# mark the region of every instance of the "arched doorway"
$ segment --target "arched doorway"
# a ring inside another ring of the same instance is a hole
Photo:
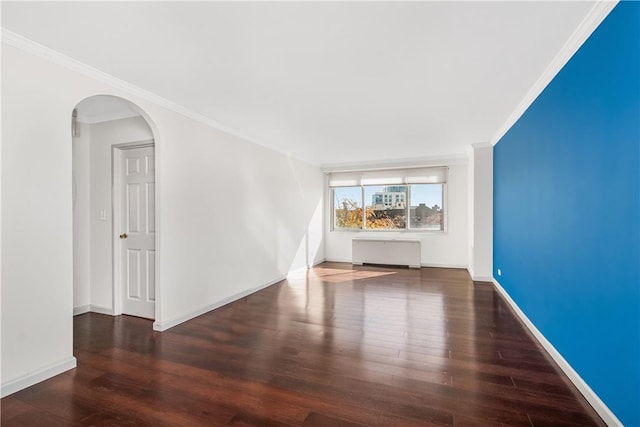
[[[157,281],[156,221],[155,148],[156,137],[149,122],[140,108],[125,99],[107,95],[98,95],[83,99],[78,103],[72,114],[73,176],[74,315],[91,311],[111,315],[128,314],[152,319],[156,319]]]

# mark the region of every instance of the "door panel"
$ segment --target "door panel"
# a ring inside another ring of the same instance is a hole
[[[123,188],[121,192],[120,221],[124,229],[119,231],[120,236],[121,282],[123,299],[122,303],[123,313],[153,319],[155,315],[155,189],[154,160],[154,147],[148,147],[126,149],[122,151],[121,183]]]
[[[155,301],[155,250],[146,251],[147,257],[147,287],[148,297],[150,301]]]
[[[139,184],[127,184],[126,190],[127,194],[127,215],[126,228],[127,232],[139,232],[140,230],[139,224],[140,220],[139,215],[140,217],[140,191]]]
[[[127,298],[136,300],[140,299],[140,250],[129,250],[127,252],[127,262],[126,266],[127,274],[127,293],[126,291]]]
[[[155,183],[146,183],[146,199],[147,233],[155,233]]]

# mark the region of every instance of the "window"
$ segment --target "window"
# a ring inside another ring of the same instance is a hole
[[[444,201],[447,168],[421,168],[396,170],[332,173],[329,180],[332,194],[332,222],[334,230],[367,230],[376,231],[391,230],[444,231],[445,212]]]
[[[411,186],[411,198],[412,202],[410,210],[410,228],[417,229],[439,231],[444,230],[443,209],[443,195],[442,184],[416,184]]]
[[[335,228],[350,229],[361,229],[363,217],[362,210],[362,189],[359,187],[339,187],[333,189],[333,198],[334,224]]]
[[[400,194],[404,195],[406,192],[406,186],[391,187],[379,186],[365,186],[364,189],[366,205],[365,214],[365,229],[402,229],[406,228],[406,210],[403,204],[399,203],[397,198]],[[383,196],[384,204],[375,203],[381,196]]]

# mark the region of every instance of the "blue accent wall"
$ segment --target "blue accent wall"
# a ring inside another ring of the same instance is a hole
[[[494,276],[536,326],[625,425],[640,426],[640,2],[621,2],[615,8],[530,107],[494,148]]]

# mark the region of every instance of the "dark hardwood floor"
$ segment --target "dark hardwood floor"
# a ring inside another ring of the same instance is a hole
[[[528,333],[489,283],[473,283],[464,270],[425,268],[417,270],[370,267],[353,268],[348,264],[328,263],[161,333],[153,332],[151,321],[133,317],[86,314],[74,318],[74,353],[78,361],[78,368],[2,399],[1,426],[199,426],[230,425],[243,426],[548,426],[605,425],[595,412]]]

